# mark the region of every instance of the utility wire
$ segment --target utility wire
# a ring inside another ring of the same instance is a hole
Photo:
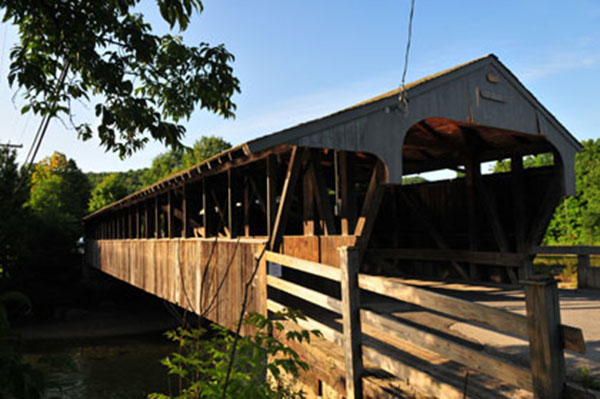
[[[412,25],[413,21],[415,4],[415,0],[411,0],[411,7],[409,16],[408,33],[406,49],[405,53],[404,64],[401,82],[401,89],[400,94],[398,98],[402,105],[405,113],[408,113],[408,97],[407,97],[405,81],[408,67],[409,56],[412,38]]]
[[[31,146],[29,150],[26,158],[24,164],[30,166],[34,163],[35,159],[45,135],[51,118],[50,114],[45,114],[39,126]],[[69,68],[70,64],[67,59],[64,66],[59,79],[55,88],[55,95],[57,98],[66,78]],[[56,104],[56,99],[53,106],[53,108]]]

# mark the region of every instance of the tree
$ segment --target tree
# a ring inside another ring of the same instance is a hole
[[[213,136],[203,136],[195,142],[191,150],[185,152],[182,158],[182,168],[188,168],[206,160],[217,154],[218,154],[232,147],[232,145],[221,137]]]
[[[7,147],[0,147],[0,261],[0,277],[8,277],[14,269],[19,259],[26,250],[26,245],[25,241],[27,220],[29,216],[27,212],[23,207],[28,198],[29,181],[28,174],[25,170],[19,169],[16,159],[16,151]]]
[[[195,47],[186,45],[180,36],[152,34],[152,28],[139,13],[132,11],[142,0],[108,0],[104,1],[72,0],[68,1],[24,0],[20,1],[0,0],[0,9],[4,10],[3,21],[9,21],[18,27],[20,41],[10,53],[9,83],[21,89],[26,103],[22,109],[23,113],[30,111],[48,118],[66,116],[73,121],[71,103],[75,100],[86,103],[97,101],[94,108],[99,121],[96,131],[102,146],[124,157],[141,148],[151,138],[162,142],[174,148],[180,148],[185,129],[179,122],[189,117],[196,108],[204,109],[227,118],[234,116],[235,105],[231,98],[239,89],[239,80],[233,76],[231,64],[235,57],[221,45],[212,47],[204,41]],[[162,18],[173,28],[177,26],[182,31],[186,29],[194,12],[200,12],[204,9],[200,0],[157,0]],[[94,134],[89,123],[74,124],[80,138],[89,140]]]
[[[55,272],[57,267],[68,267],[73,265],[73,252],[77,239],[82,236],[81,218],[87,213],[87,205],[89,197],[89,183],[84,173],[80,170],[72,159],[68,159],[65,155],[55,152],[52,156],[45,158],[36,165],[31,177],[31,186],[30,197],[26,205],[35,219],[35,227],[31,226],[29,234],[31,239],[32,249],[30,256],[26,263],[32,267]]]
[[[173,150],[160,154],[154,158],[151,167],[144,172],[141,180],[144,185],[150,185],[172,174],[195,165],[221,152],[231,148],[231,144],[220,137],[212,136],[203,136],[196,141],[191,149],[187,150]]]
[[[91,192],[91,196],[88,207],[88,212],[93,212],[104,207],[105,206],[124,197],[128,194],[128,188],[122,180],[120,174],[113,173],[106,176]]]
[[[600,243],[600,139],[596,140],[587,140],[582,142],[583,148],[577,155],[575,160],[576,190],[575,196],[565,199],[557,209],[551,222],[545,240],[545,244],[596,245]]]

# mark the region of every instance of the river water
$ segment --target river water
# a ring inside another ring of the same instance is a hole
[[[176,349],[173,343],[167,341],[165,337],[159,334],[118,338],[112,338],[90,341],[73,340],[47,343],[41,342],[27,344],[25,348],[26,359],[40,366],[46,373],[48,381],[46,398],[83,399],[126,399],[146,398],[148,394],[154,392],[169,393],[169,383],[165,367],[159,361]]]

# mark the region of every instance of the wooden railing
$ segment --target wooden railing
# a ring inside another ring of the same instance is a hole
[[[577,283],[578,288],[591,288],[600,289],[600,267],[591,267],[590,257],[593,255],[600,255],[600,246],[547,246],[543,247],[538,247],[535,253],[539,255],[570,256],[577,256]]]
[[[461,397],[464,393],[451,386],[439,381],[433,381],[430,375],[407,364],[388,350],[389,343],[384,343],[375,337],[363,335],[362,331],[374,328],[387,335],[434,353],[514,386],[534,392],[538,397],[558,397],[565,392],[565,372],[563,348],[580,353],[585,353],[585,344],[581,330],[560,324],[556,282],[548,280],[531,280],[525,282],[527,316],[520,315],[400,283],[383,277],[358,274],[358,252],[355,248],[341,247],[339,268],[304,260],[272,252],[265,252],[266,261],[338,282],[341,288],[341,300],[317,291],[271,275],[267,275],[267,285],[328,310],[342,315],[343,332],[310,318],[298,322],[302,327],[320,330],[324,337],[344,348],[346,372],[346,398],[362,398],[362,360],[377,364],[381,368],[397,376],[417,376],[423,388],[431,389],[435,386],[445,397]],[[361,289],[454,317],[482,324],[497,331],[522,337],[529,341],[530,351],[530,367],[525,367],[499,357],[462,344],[457,340],[438,335],[394,318],[382,315],[366,309],[360,309]],[[285,306],[270,297],[267,301],[267,308],[271,311],[279,311]]]

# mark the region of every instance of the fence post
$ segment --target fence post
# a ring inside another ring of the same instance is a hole
[[[346,396],[347,399],[362,399],[362,361],[361,338],[360,305],[360,300],[358,284],[359,260],[359,253],[356,247],[340,247],[341,289],[344,343],[343,349],[345,354]]]
[[[533,277],[523,282],[525,290],[527,318],[530,352],[530,358],[533,380],[534,398],[547,399],[562,398],[566,379],[563,346],[560,328],[560,312],[557,287],[556,281],[552,278],[542,277],[537,278]]]
[[[578,260],[577,273],[577,288],[588,288],[588,270],[590,266],[590,254],[581,254],[576,256]]]

